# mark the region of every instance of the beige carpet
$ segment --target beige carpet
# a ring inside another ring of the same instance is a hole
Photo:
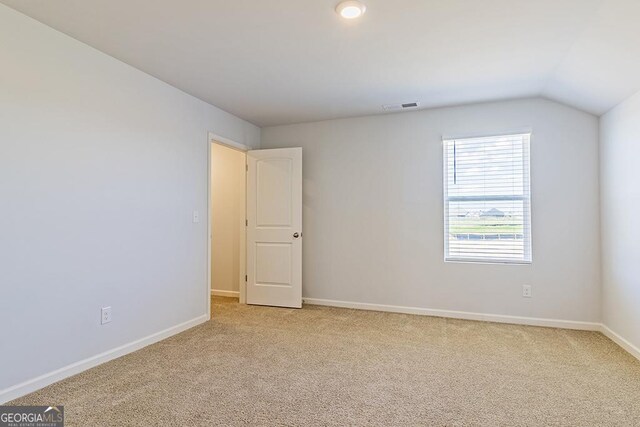
[[[83,373],[13,402],[17,404],[64,404],[68,426],[180,426],[237,425],[336,426],[640,426],[640,363],[599,333],[507,325],[310,306],[300,310],[242,306],[230,299],[214,298],[214,320],[169,339]]]

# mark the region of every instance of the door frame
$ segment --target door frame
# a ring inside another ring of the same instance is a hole
[[[244,153],[252,149],[245,145],[211,132],[209,132],[207,142],[208,152],[207,165],[208,163],[207,186],[207,278],[207,287],[206,285],[207,297],[208,316],[210,320],[211,318],[212,265],[211,261],[212,249],[212,190],[211,186],[212,170],[211,158],[212,152],[212,144],[217,144],[225,146]],[[240,239],[240,261],[239,294],[239,302],[246,305],[246,227],[242,227]],[[244,208],[246,220],[246,189],[245,192],[245,199]],[[245,190],[246,188],[246,171],[245,173]]]

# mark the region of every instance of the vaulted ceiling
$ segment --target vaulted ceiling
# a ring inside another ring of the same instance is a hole
[[[2,0],[5,4],[199,98],[261,126],[381,113],[383,104],[419,101],[423,108],[529,96],[545,96],[600,115],[640,89],[640,0],[364,0],[368,12],[356,22],[342,20],[334,11],[336,0]]]

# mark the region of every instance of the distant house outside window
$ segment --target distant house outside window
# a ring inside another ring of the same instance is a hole
[[[444,169],[445,261],[501,263],[532,263],[531,238],[530,153],[530,134],[514,134],[512,135],[444,140]]]

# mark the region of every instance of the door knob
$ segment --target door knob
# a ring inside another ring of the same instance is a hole
[[[297,232],[296,231],[293,235],[294,238],[298,238],[299,237],[299,233]]]

